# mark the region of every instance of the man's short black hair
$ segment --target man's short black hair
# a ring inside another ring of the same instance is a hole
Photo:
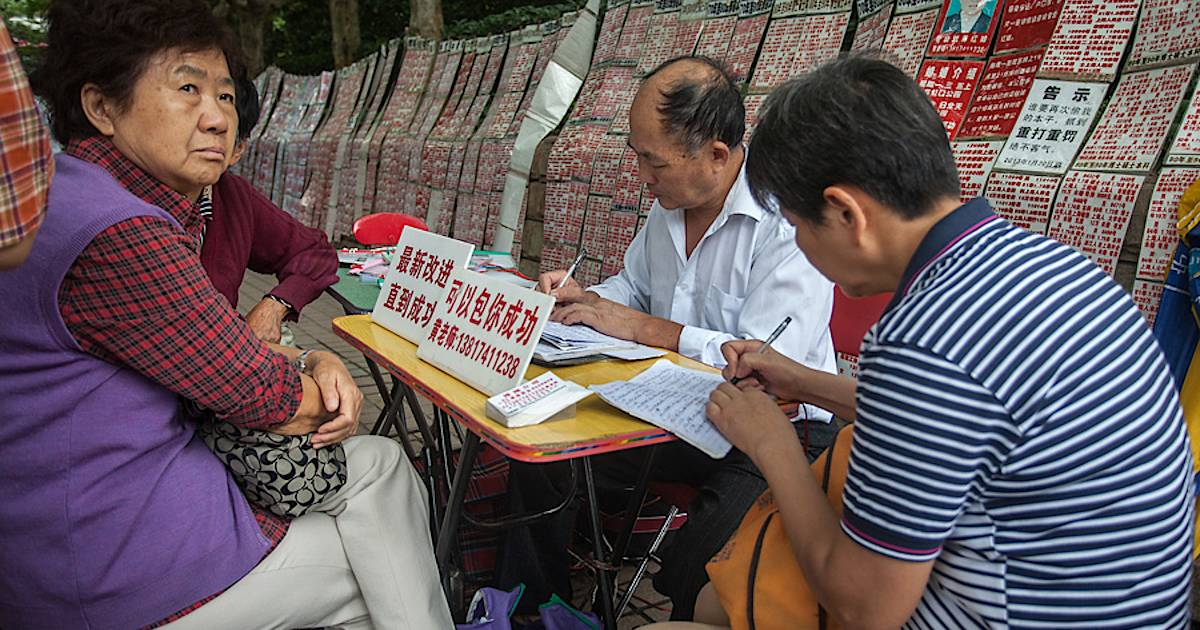
[[[765,100],[747,155],[747,178],[754,196],[764,208],[776,204],[811,224],[822,224],[823,191],[831,185],[853,185],[906,218],[916,218],[932,210],[939,199],[960,196],[959,178],[944,126],[927,95],[907,74],[886,61],[869,56],[851,55],[827,64],[780,87]]]
[[[706,56],[679,56],[662,63],[643,79],[643,83],[668,67],[678,63],[690,62],[699,64],[699,71],[669,85],[659,92],[662,100],[657,108],[667,132],[676,137],[689,152],[698,150],[707,142],[718,140],[733,148],[740,144],[745,134],[745,109],[737,83],[723,64]]]
[[[259,120],[260,114],[260,100],[256,85],[250,77],[244,67],[238,67],[234,72],[235,90],[236,94],[235,101],[235,108],[238,115],[238,141],[243,142],[249,139],[252,132]]]

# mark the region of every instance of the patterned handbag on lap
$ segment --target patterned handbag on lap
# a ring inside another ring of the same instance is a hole
[[[249,502],[280,516],[298,517],[340,489],[347,479],[347,463],[344,449],[341,443],[315,450],[309,435],[297,436],[280,435],[217,421],[210,415],[200,421],[198,431],[209,447],[227,467]]]

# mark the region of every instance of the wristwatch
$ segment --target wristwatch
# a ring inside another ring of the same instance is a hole
[[[308,356],[314,351],[312,349],[303,351],[289,362],[299,372],[306,375],[308,366],[307,361]]]
[[[296,309],[287,301],[281,298],[271,294],[264,295],[264,299],[268,299],[278,303],[286,307],[291,313],[295,313]]]

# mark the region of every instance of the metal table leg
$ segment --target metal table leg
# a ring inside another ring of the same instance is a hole
[[[395,381],[391,390],[391,394],[382,415],[371,430],[371,435],[388,435],[388,426],[396,426],[402,447],[410,461],[417,461],[417,456],[408,440],[407,427],[402,427],[397,420],[397,416],[401,409],[408,387],[399,381]]]
[[[639,516],[647,494],[647,487],[658,447],[657,445],[649,446],[647,455],[641,466],[635,486],[625,511],[626,521],[613,551],[614,562],[620,562],[624,557],[631,540],[636,521]]]
[[[601,620],[604,627],[608,630],[616,630],[616,621],[614,613],[614,603],[609,580],[609,565],[605,557],[603,535],[600,512],[594,479],[591,457],[584,457],[583,465],[591,519],[594,550],[597,566],[601,614]]]
[[[453,479],[445,513],[436,542],[435,556],[441,577],[443,589],[454,611],[456,607],[453,595],[452,572],[450,564],[451,554],[455,546],[455,535],[463,508],[463,503],[475,458],[481,440],[474,432],[468,432]]]
[[[412,411],[418,430],[421,434],[426,447],[431,447],[435,442],[429,424],[415,392],[411,387],[404,386],[404,397],[408,404],[410,410]]]

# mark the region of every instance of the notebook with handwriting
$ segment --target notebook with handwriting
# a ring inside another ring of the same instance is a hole
[[[589,387],[611,405],[629,414],[673,433],[681,439],[716,459],[724,457],[733,447],[708,419],[705,410],[710,394],[723,380],[720,374],[683,368],[666,360],[661,360],[629,381],[617,381]]]

